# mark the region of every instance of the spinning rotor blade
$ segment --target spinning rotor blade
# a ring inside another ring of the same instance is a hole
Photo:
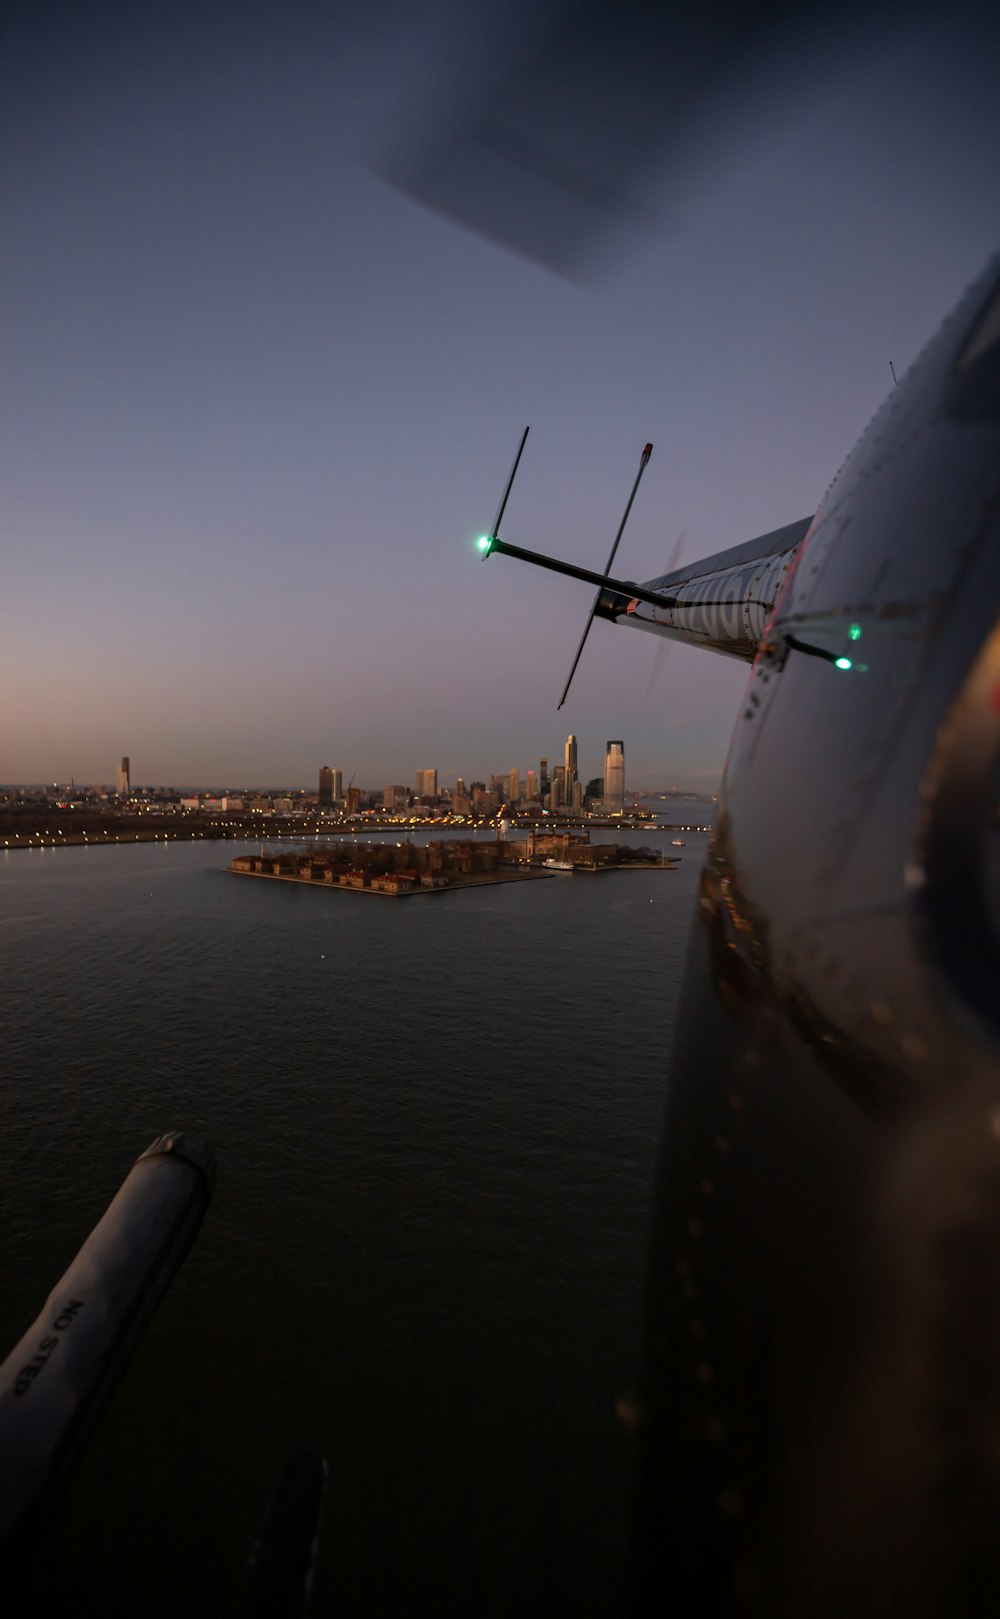
[[[665,637],[659,637],[651,667],[650,676],[643,700],[648,701],[661,676],[663,667],[675,642]],[[679,534],[665,572],[671,573],[678,567],[686,536],[686,527]]]
[[[530,261],[583,284],[593,281],[603,265],[663,238],[688,212],[693,182],[700,190],[781,113],[786,97],[775,86],[821,82],[895,38],[913,17],[899,0],[820,0],[806,9],[782,0],[716,0],[712,6],[651,5],[645,0],[494,0],[479,9],[478,51],[452,21],[444,50],[453,70],[381,142],[371,159],[377,172],[408,197]],[[445,0],[457,19],[467,9]],[[705,131],[716,136],[706,153]]]
[[[652,452],[653,444],[647,443],[643,450],[638,471],[615,538],[604,573],[609,575],[641,479]],[[565,702],[591,627],[601,594],[599,588],[586,623],[570,672],[557,708],[561,709]]]

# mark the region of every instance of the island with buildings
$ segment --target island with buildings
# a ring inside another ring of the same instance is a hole
[[[652,851],[613,844],[592,844],[586,834],[530,834],[524,841],[444,839],[417,846],[409,841],[394,844],[338,842],[299,851],[262,849],[235,857],[228,868],[233,874],[399,897],[473,886],[550,877],[559,872],[593,875],[618,870],[674,870],[678,858],[657,857]]]

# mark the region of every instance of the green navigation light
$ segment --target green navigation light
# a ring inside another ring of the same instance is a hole
[[[476,541],[477,546],[481,551],[485,552],[489,551],[492,545],[492,538],[489,536],[482,536]]]
[[[852,623],[849,628],[848,634],[850,639],[855,642],[860,640],[862,636],[862,628],[860,624],[856,623]]]
[[[840,670],[845,671],[852,669],[852,659],[842,656],[835,659],[835,667]]]

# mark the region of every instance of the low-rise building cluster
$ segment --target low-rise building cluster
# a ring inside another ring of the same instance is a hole
[[[334,848],[311,849],[301,853],[265,850],[236,857],[231,864],[232,871],[393,894],[446,887],[457,879],[488,875],[496,871],[506,846],[497,843],[450,840],[433,842],[423,847],[407,843],[394,846],[354,844],[339,844]]]
[[[397,845],[345,843],[299,852],[261,848],[259,852],[239,855],[231,863],[232,872],[399,895],[421,889],[437,889],[493,876],[500,868],[557,865],[584,872],[664,862],[653,851],[614,844],[591,844],[588,834],[531,834],[527,839],[478,841],[454,839],[436,840],[420,847],[408,841]]]

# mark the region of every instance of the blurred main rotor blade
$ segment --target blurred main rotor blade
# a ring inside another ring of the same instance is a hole
[[[641,455],[639,468],[631,491],[604,572],[609,575],[641,479],[652,452],[653,445],[647,442]],[[599,588],[596,595],[581,638],[573,663],[557,708],[561,709],[564,704],[583,651],[602,592]]]
[[[807,9],[787,0],[718,0],[700,7],[636,0],[509,0],[499,13],[483,7],[479,52],[473,52],[468,30],[455,24],[447,41],[449,80],[430,89],[421,124],[394,128],[375,167],[395,186],[425,205],[570,279],[584,280],[603,244],[663,229],[665,201],[651,184],[652,172],[667,164],[671,181],[692,165],[702,166],[708,149],[737,150],[745,143],[751,104],[778,110],[803,86],[865,49],[859,25],[883,24],[901,7],[900,0],[819,0]]]

